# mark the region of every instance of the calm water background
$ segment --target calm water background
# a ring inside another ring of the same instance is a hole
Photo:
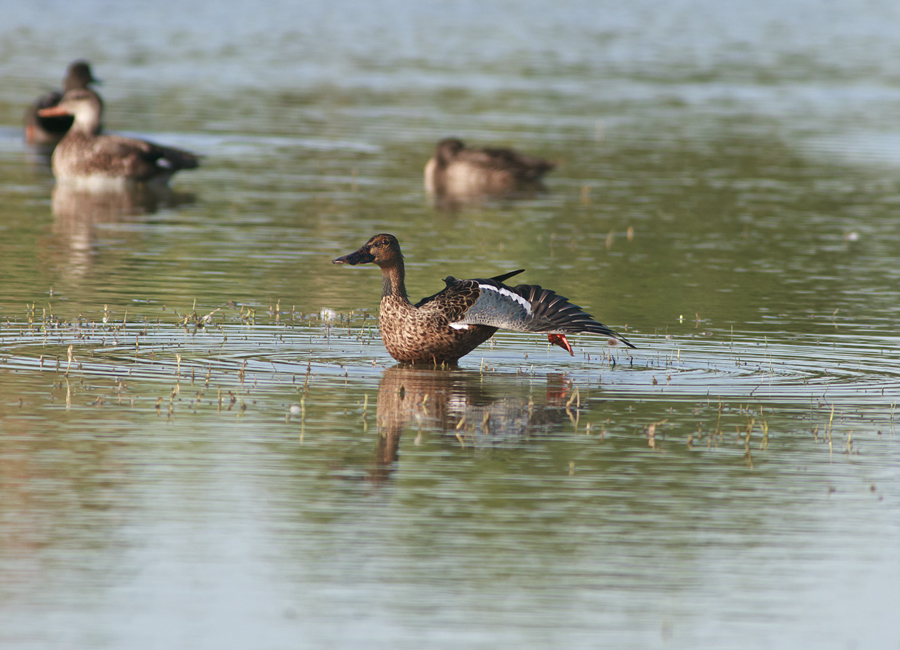
[[[12,648],[655,648],[900,648],[900,440],[894,420],[900,389],[897,323],[900,318],[900,37],[900,10],[895,2],[615,3],[400,2],[121,4],[91,1],[18,3],[5,9],[0,42],[0,646]],[[382,230],[398,235],[407,258],[411,296],[433,293],[445,275],[474,277],[527,267],[523,280],[557,289],[638,344],[632,354],[580,336],[575,358],[533,337],[502,333],[451,372],[397,369],[377,338],[378,270],[329,264]],[[105,126],[203,153],[203,169],[175,177],[170,195],[93,197],[56,190],[45,160],[21,143],[20,114],[35,96],[57,86],[69,60],[87,57],[104,83]],[[517,202],[491,201],[445,210],[427,202],[420,172],[439,137],[513,146],[560,161],[544,195]]]

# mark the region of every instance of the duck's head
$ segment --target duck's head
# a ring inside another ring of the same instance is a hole
[[[102,103],[97,94],[88,89],[75,89],[67,92],[56,106],[40,109],[37,114],[42,117],[50,117],[66,115],[73,115],[76,123],[81,125],[89,130],[95,130],[95,125],[98,129],[102,110]]]
[[[354,265],[370,263],[374,263],[383,268],[395,266],[402,263],[402,256],[397,238],[390,234],[379,234],[374,236],[359,249],[353,253],[334,259],[332,263]]]
[[[456,138],[445,138],[438,142],[436,148],[435,157],[440,165],[446,165],[453,161],[457,154],[464,149],[464,143],[460,140]]]
[[[64,80],[64,91],[87,88],[91,84],[101,84],[100,80],[93,77],[89,62],[82,60],[76,60],[71,63],[68,68]]]

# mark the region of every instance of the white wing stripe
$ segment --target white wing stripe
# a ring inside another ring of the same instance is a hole
[[[521,296],[504,288],[485,284],[479,284],[479,288],[482,290],[491,290],[513,300],[523,306],[526,311],[526,314],[530,314],[532,311],[530,302]]]

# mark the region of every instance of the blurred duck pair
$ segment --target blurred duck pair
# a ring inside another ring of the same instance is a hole
[[[60,182],[96,189],[106,189],[138,183],[164,184],[179,170],[196,168],[200,164],[196,155],[186,151],[124,136],[102,134],[101,124],[103,105],[101,98],[90,86],[97,83],[87,62],[75,61],[69,66],[64,81],[64,95],[54,91],[43,96],[26,112],[25,141],[33,145],[55,146],[51,160],[54,176]]]

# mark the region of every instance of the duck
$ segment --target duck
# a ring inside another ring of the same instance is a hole
[[[424,172],[426,193],[437,196],[474,196],[488,194],[509,194],[529,190],[540,189],[542,177],[557,165],[553,162],[531,156],[506,148],[467,148],[462,141],[456,138],[445,138],[438,142],[434,155],[426,164]]]
[[[195,154],[176,148],[158,145],[144,140],[116,135],[103,135],[99,133],[103,106],[96,93],[88,89],[74,89],[67,92],[56,106],[39,110],[38,115],[42,117],[69,115],[75,117],[72,126],[53,152],[51,162],[53,173],[58,182],[68,182],[84,187],[108,188],[138,183],[166,184],[172,175],[180,170],[197,168],[200,162]]]
[[[101,84],[99,80],[94,77],[89,62],[82,60],[75,60],[68,67],[63,82],[63,92],[53,91],[40,96],[26,111],[25,120],[25,140],[27,144],[41,146],[54,146],[65,136],[74,121],[71,115],[49,116],[43,117],[38,114],[41,109],[50,108],[59,104],[65,92],[76,89],[90,89],[91,84]]]
[[[451,276],[444,279],[445,289],[414,304],[410,302],[405,285],[405,266],[398,239],[393,235],[384,233],[373,236],[357,251],[332,260],[334,264],[355,265],[373,263],[381,268],[383,281],[379,326],[383,343],[391,356],[401,363],[456,366],[458,360],[492,337],[498,329],[547,334],[549,341],[574,355],[574,350],[566,338],[567,334],[586,332],[608,337],[611,344],[621,343],[631,348],[635,347],[625,338],[555,292],[536,285],[523,284],[512,286],[505,284],[508,279],[522,273],[522,269],[485,279],[461,280]]]

